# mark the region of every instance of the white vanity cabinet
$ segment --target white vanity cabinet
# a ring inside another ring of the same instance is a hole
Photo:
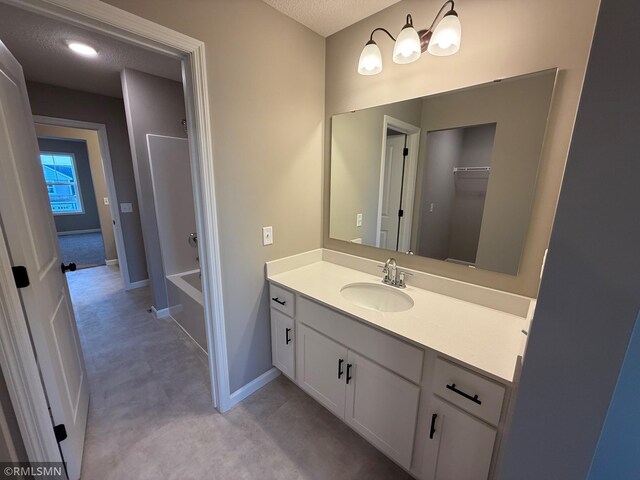
[[[303,325],[299,325],[297,344],[298,375],[297,380],[298,385],[306,391],[319,402],[339,417],[344,417],[346,381],[347,348]]]
[[[346,390],[347,396],[345,418],[345,422],[379,449],[407,469],[410,469],[413,449],[420,391],[418,386],[389,371],[355,352],[348,351]]]
[[[415,345],[298,293],[272,283],[270,289],[273,364],[305,391],[380,450],[420,480],[487,480],[495,469],[496,454],[505,420],[505,411],[510,387],[462,366],[433,350]]]
[[[410,468],[420,388],[417,386],[320,333],[301,323],[299,327],[297,341],[298,374],[297,383],[308,393],[382,451],[408,469]]]
[[[432,377],[431,388],[432,395],[429,403],[428,414],[429,425],[428,438],[425,442],[423,479],[428,480],[485,480],[489,477],[505,395],[505,386],[442,358],[436,358]]]
[[[270,290],[270,304],[272,351],[272,364],[295,382],[295,322],[293,317],[295,309],[295,295],[291,292],[275,285],[271,285]]]
[[[431,428],[429,434],[429,447],[426,453],[427,467],[424,479],[443,480],[487,480],[489,473],[496,436],[496,429],[489,426],[478,419],[434,396],[431,403]]]

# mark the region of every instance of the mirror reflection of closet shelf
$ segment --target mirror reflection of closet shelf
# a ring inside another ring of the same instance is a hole
[[[557,68],[449,92],[332,116],[331,135],[330,223],[329,236],[334,239],[402,252],[412,251],[417,255],[470,267],[517,275],[527,234],[534,201],[540,159],[557,73]],[[352,219],[361,215],[362,223]]]

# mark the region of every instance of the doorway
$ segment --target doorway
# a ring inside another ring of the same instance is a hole
[[[378,194],[378,208],[376,238],[376,247],[410,253],[411,233],[413,218],[413,209],[420,138],[420,128],[386,114],[383,121],[382,142],[382,150],[380,166],[380,182]]]
[[[103,176],[96,175],[96,170],[92,166],[96,159],[92,162],[86,141],[69,138],[44,136],[40,134],[36,125],[41,161],[51,208],[56,228],[62,261],[66,263],[75,263],[78,269],[118,263],[114,237],[109,216],[101,215],[100,206],[108,207],[109,199],[106,195],[106,185]]]
[[[194,174],[194,185],[196,204],[196,221],[200,238],[198,248],[202,271],[203,291],[212,396],[214,402],[222,411],[231,407],[227,374],[223,311],[213,176],[205,69],[202,43],[158,26],[110,6],[96,12],[93,5],[55,1],[15,2],[24,8],[45,12],[49,16],[126,39],[132,43],[181,60],[187,100],[186,120],[191,127],[189,139],[190,161]],[[30,459],[59,461],[59,452],[47,413],[47,405],[42,387],[37,380],[39,374],[28,332],[20,326],[26,323],[17,292],[8,289],[12,283],[11,270],[16,260],[24,260],[28,270],[38,271],[38,266],[30,265],[28,256],[16,255],[12,246],[21,244],[16,236],[16,241],[5,247],[3,242],[1,304],[2,320],[13,327],[0,332],[0,342],[11,361],[3,364],[3,371],[13,392],[12,398],[23,421],[20,427]],[[53,275],[59,267],[56,256],[44,239],[36,259],[51,254],[45,270]],[[3,234],[13,229],[11,207],[7,207],[3,220]],[[47,363],[47,355],[52,352],[33,342],[42,366]],[[71,408],[70,419],[82,414],[78,408]],[[49,399],[63,395],[47,388]],[[20,235],[29,230],[29,223],[17,230]],[[41,229],[53,223],[49,220],[39,223]],[[77,379],[84,375],[79,367],[74,374]],[[24,102],[24,87],[17,98]],[[31,324],[31,316],[27,310],[26,316]],[[23,304],[28,304],[34,299],[26,299]],[[26,129],[25,134],[30,134],[34,130]],[[68,179],[68,188],[74,182]],[[19,68],[12,68],[12,72],[18,72]],[[23,221],[30,222],[28,215]],[[59,308],[51,309],[60,312]]]

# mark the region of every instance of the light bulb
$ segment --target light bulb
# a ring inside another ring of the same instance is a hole
[[[374,75],[380,73],[382,70],[382,59],[380,50],[376,43],[371,40],[363,48],[358,65],[358,73],[362,75]]]
[[[68,48],[78,54],[85,56],[97,56],[97,51],[92,47],[85,44],[74,42],[68,43]]]
[[[430,54],[437,56],[446,56],[456,54],[460,47],[461,37],[461,25],[456,12],[452,9],[443,18],[436,27],[432,35],[427,49]]]
[[[398,36],[394,47],[393,56],[393,62],[400,64],[405,64],[413,62],[420,58],[421,52],[420,38],[412,25],[407,24],[403,29]]]

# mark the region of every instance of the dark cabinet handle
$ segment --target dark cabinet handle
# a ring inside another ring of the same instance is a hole
[[[478,395],[472,396],[456,388],[456,384],[454,383],[450,385],[446,385],[446,388],[471,401],[479,405],[482,403],[478,398]]]
[[[345,359],[339,359],[338,364],[338,373],[337,378],[340,379],[341,379],[341,377],[344,373],[342,366],[343,366],[344,360]]]
[[[291,332],[291,328],[286,328],[285,332],[285,336],[286,344],[289,344],[291,341],[291,337],[290,339],[289,333]]]
[[[72,262],[67,265],[66,265],[63,263],[61,263],[61,270],[63,274],[67,272],[68,271],[76,271],[77,267],[75,263]]]
[[[346,384],[349,384],[351,379],[352,379],[351,374],[351,372],[352,364],[347,364],[346,379]]]
[[[286,304],[286,301],[280,301],[278,297],[274,297],[273,299],[272,297],[272,300],[279,304],[283,306]]]
[[[435,423],[438,416],[437,414],[433,414],[432,416],[430,430],[429,438],[432,440],[436,431],[435,427]]]

